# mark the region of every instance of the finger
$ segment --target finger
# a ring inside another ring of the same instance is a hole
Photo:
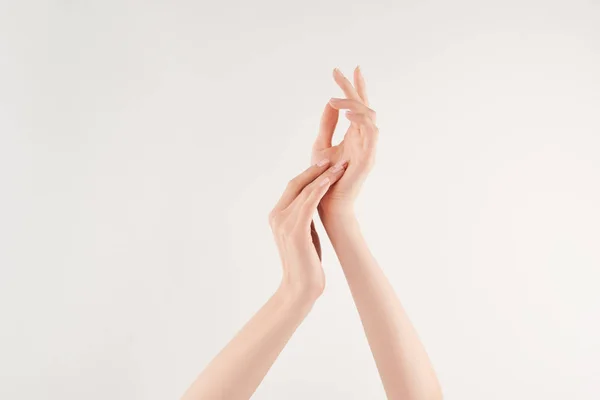
[[[354,113],[359,114],[365,114],[374,121],[376,115],[375,111],[369,108],[361,102],[359,101],[348,99],[332,98],[329,102],[333,108],[340,110],[341,109],[345,109],[349,110]]]
[[[350,112],[345,113],[346,118],[355,123],[359,126],[361,130],[363,130],[368,133],[376,134],[378,133],[378,129],[371,118],[365,114],[361,114]]]
[[[338,121],[339,115],[339,111],[335,109],[327,102],[321,118],[319,130],[318,135],[314,143],[313,148],[317,150],[320,150],[328,148],[332,146],[332,140],[336,125]]]
[[[320,201],[330,187],[342,177],[347,167],[347,162],[341,161],[326,171],[311,183],[304,188],[302,192],[292,203],[289,207],[296,216],[299,223],[308,227]]]
[[[331,161],[324,159],[313,165],[308,168],[300,174],[288,182],[288,184],[280,199],[274,208],[276,210],[281,210],[287,208],[299,195],[305,187],[326,171]]]
[[[351,112],[346,112],[346,117],[352,122],[358,125],[359,131],[365,139],[364,148],[371,148],[375,146],[377,142],[379,134],[379,130],[372,120],[367,115],[363,114],[355,114]]]
[[[335,68],[333,74],[334,80],[342,90],[347,98],[362,102],[361,98],[352,84],[342,73],[338,68]]]
[[[358,94],[361,98],[363,103],[368,107],[369,103],[366,89],[366,85],[364,77],[360,68],[360,66],[357,66],[354,71],[354,86]]]

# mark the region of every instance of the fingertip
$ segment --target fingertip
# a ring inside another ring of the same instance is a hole
[[[331,168],[331,172],[332,174],[336,174],[343,171],[347,167],[348,163],[348,161],[346,160],[340,160]]]
[[[334,79],[335,81],[336,79],[340,73],[339,69],[336,67],[335,67],[332,72],[332,75]]]
[[[331,98],[328,102],[329,106],[335,110],[339,110],[339,105],[340,99],[335,98]]]
[[[336,67],[333,71],[333,77],[336,82],[338,85],[342,85],[343,83],[346,79],[345,75],[342,73],[340,69]]]

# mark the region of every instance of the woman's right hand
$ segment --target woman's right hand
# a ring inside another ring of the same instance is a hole
[[[345,173],[345,163],[329,168],[330,161],[323,160],[291,180],[281,198],[270,214],[269,219],[283,264],[283,279],[280,287],[204,370],[183,396],[184,400],[219,399],[249,399],[255,391],[297,328],[302,322],[323,290],[325,281],[317,246],[316,231],[312,230],[312,218],[321,199],[331,186]]]
[[[325,279],[320,258],[320,244],[312,219],[321,199],[332,185],[342,177],[348,163],[342,160],[330,167],[330,160],[324,159],[310,167],[299,175],[290,180],[282,196],[269,215],[269,222],[273,232],[283,266],[283,274],[282,287],[301,295],[305,295],[315,299],[324,291]]]

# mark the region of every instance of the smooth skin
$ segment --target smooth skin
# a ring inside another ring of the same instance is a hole
[[[375,113],[369,106],[365,82],[359,67],[354,70],[354,86],[338,69],[334,70],[334,78],[345,94],[345,99],[330,99],[323,114],[320,131],[313,147],[313,159],[327,155],[334,161],[342,158],[348,161],[347,171],[338,183],[334,185],[324,197],[319,207],[319,213],[325,229],[338,257],[348,283],[388,398],[392,400],[438,400],[442,398],[442,391],[428,356],[414,328],[404,310],[393,288],[371,253],[362,234],[354,210],[354,203],[365,179],[373,166],[376,144],[379,131],[375,123]],[[334,147],[331,141],[338,118],[338,110],[347,110],[346,117],[352,122],[342,142]]]
[[[343,92],[346,98],[332,98],[326,105],[312,152],[313,165],[291,181],[269,217],[283,266],[282,282],[276,292],[245,326],[211,362],[183,396],[182,400],[238,400],[250,398],[294,332],[310,311],[325,287],[325,278],[321,264],[320,242],[312,219],[317,210],[342,267],[356,305],[388,399],[393,400],[442,400],[441,388],[427,354],[391,285],[371,253],[362,234],[354,212],[354,203],[374,162],[376,145],[379,132],[375,122],[376,113],[369,107],[364,77],[358,67],[354,71],[354,85],[337,68],[332,75]],[[346,110],[345,116],[351,123],[342,141],[334,146],[331,141],[341,110]]]
[[[281,198],[269,215],[269,220],[279,252],[283,269],[282,280],[278,289],[268,301],[212,361],[200,375],[183,396],[183,400],[241,400],[250,398],[294,332],[307,315],[317,299],[322,294],[325,284],[325,279],[320,258],[320,246],[312,220],[320,201],[330,187],[343,175],[346,165],[343,161],[331,166],[329,160],[324,159],[312,166],[289,182]]]

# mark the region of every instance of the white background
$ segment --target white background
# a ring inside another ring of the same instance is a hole
[[[321,110],[329,97],[341,95],[330,77],[335,65],[349,74],[356,63],[363,67],[381,130],[378,160],[358,205],[363,231],[414,322],[435,364],[447,399],[600,399],[600,302],[597,289],[600,278],[600,3],[596,1],[311,2],[103,1],[1,1],[0,16],[0,399],[177,399],[193,379],[277,287],[281,268],[265,217],[288,180],[307,165]],[[327,289],[256,393],[255,399],[384,399],[384,394],[345,281],[328,243],[324,249]]]

